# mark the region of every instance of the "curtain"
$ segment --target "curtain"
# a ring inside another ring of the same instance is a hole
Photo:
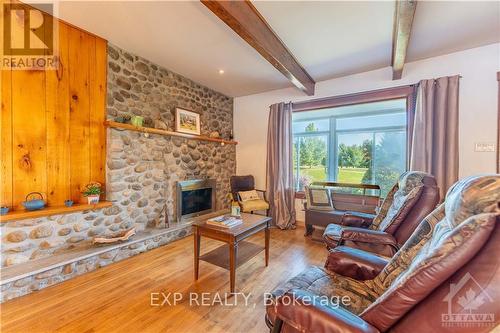
[[[412,142],[413,130],[416,105],[417,95],[419,84],[415,84],[411,86],[411,91],[407,97],[406,104],[407,113],[407,118],[406,131],[407,129],[406,138],[406,151],[408,152],[406,158],[406,170],[410,170],[410,153],[412,149]]]
[[[420,81],[417,96],[417,100],[414,119],[410,157],[410,170],[427,172],[434,175],[443,197],[450,186],[458,180],[458,165],[459,161],[458,140],[458,123],[459,75]]]
[[[267,195],[270,206],[270,213],[274,224],[281,229],[288,229],[295,228],[295,193],[293,185],[292,143],[292,103],[280,103],[271,105],[270,109],[268,125],[267,150],[266,176],[267,180]]]

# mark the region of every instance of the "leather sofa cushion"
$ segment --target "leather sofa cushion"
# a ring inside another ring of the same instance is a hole
[[[366,322],[359,317],[339,306],[327,304],[323,302],[315,301],[316,295],[300,290],[291,290],[276,302],[276,310],[278,315],[285,323],[285,330],[289,327],[294,330],[288,330],[286,331],[301,332],[330,333],[340,333],[344,332],[357,333],[379,333],[377,329]]]
[[[435,228],[433,238],[419,252],[408,269],[398,276],[388,290],[383,294],[361,314],[362,318],[380,330],[385,331],[397,321],[416,304],[417,304],[473,257],[487,241],[494,228],[498,214],[486,213],[470,217],[456,228],[448,227],[446,219],[440,222]]]
[[[342,234],[343,226],[336,224],[329,224],[326,228],[323,234],[323,239],[325,242],[328,248],[334,248],[340,244],[342,238]]]
[[[385,291],[362,315],[363,318],[381,330],[385,330],[392,325],[416,304],[422,300],[437,287],[471,259],[486,242],[494,229],[500,213],[500,177],[496,175],[489,176],[476,176],[468,177],[456,183],[448,192],[445,202],[426,218],[410,239],[378,276],[373,281],[373,290],[378,291],[379,283],[384,283]],[[430,236],[416,251],[405,246],[417,240],[419,233],[423,234],[422,240]],[[430,227],[430,232],[419,228],[426,225]]]
[[[372,303],[378,295],[372,292],[365,281],[359,281],[345,277],[316,266],[311,266],[301,273],[276,288],[271,294],[274,299],[282,296],[287,292],[293,289],[299,289],[307,291],[320,296],[326,296],[330,298],[337,296],[349,296],[351,301],[346,307],[346,309],[356,314],[360,313]],[[270,319],[274,318],[274,310],[272,306],[268,306],[267,310]]]
[[[473,312],[485,314],[490,313],[494,315],[494,321],[477,325],[461,325],[457,323],[449,322],[439,328],[439,333],[487,333],[492,331],[500,318],[500,308],[498,300],[500,300],[500,256],[491,255],[500,253],[500,216],[497,220],[495,229],[485,244],[472,260],[462,267],[454,275],[444,282],[422,301],[414,307],[400,320],[390,328],[391,333],[399,333],[414,332],[416,322],[421,332],[434,332],[437,325],[443,324],[443,314],[455,313],[464,311],[464,307],[458,303],[460,298],[467,295],[471,282],[473,290],[484,302]],[[463,286],[450,300],[450,289],[453,284],[457,286]],[[452,310],[447,306],[451,300]],[[453,320],[450,315],[449,319]]]
[[[385,232],[353,227],[344,227],[342,231],[342,239],[345,240],[378,244],[383,244],[390,245],[395,247],[399,246],[392,235]]]
[[[358,280],[370,280],[374,278],[378,275],[388,262],[388,259],[368,252],[357,249],[344,246],[340,246],[330,251],[324,267],[330,271]]]
[[[348,211],[343,215],[342,219],[341,224],[342,225],[357,227],[369,227],[373,221],[375,217],[375,215],[366,213]]]
[[[397,248],[398,246],[396,241],[393,236],[387,233],[368,229],[352,227],[348,227],[334,224],[327,225],[327,227],[323,235],[323,239],[329,248],[334,248],[339,245],[342,245],[345,241],[388,245]]]
[[[423,219],[412,235],[401,248],[379,275],[373,281],[373,289],[382,294],[403,271],[407,270],[420,250],[433,236],[434,229],[439,222],[446,219],[447,223],[454,225],[458,222],[464,221],[467,216],[471,216],[496,209],[500,200],[500,177],[496,175],[489,176],[473,176],[462,179],[453,185],[449,190],[446,197],[445,204],[441,204],[430,214]]]
[[[384,293],[398,276],[409,267],[415,257],[420,250],[431,238],[435,227],[444,217],[444,204],[442,204],[423,220],[412,235],[407,241],[391,259],[378,276],[374,279],[372,288],[380,294]]]
[[[418,200],[424,188],[423,180],[428,174],[421,172],[408,171],[400,176],[397,186],[390,191],[381,208],[380,212],[374,220],[373,225],[369,228],[376,230],[385,231],[391,234],[395,232],[400,224],[406,217]]]

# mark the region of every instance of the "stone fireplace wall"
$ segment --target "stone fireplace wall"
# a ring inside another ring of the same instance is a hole
[[[109,176],[113,183],[108,192],[111,200],[125,200],[124,207],[134,197],[139,204],[152,210],[146,214],[136,213],[142,216],[141,221],[145,221],[147,215],[152,214],[147,220],[151,221],[161,210],[166,202],[169,221],[176,221],[176,183],[183,180],[213,178],[217,180],[217,209],[228,208],[229,179],[235,172],[235,145],[221,145],[217,143],[157,135],[146,137],[142,133],[110,130],[111,150],[116,152],[108,162]],[[231,98],[211,90],[177,74],[160,67],[144,59],[110,45],[108,49],[109,66],[108,71],[108,120],[120,116],[140,115],[144,117],[146,123],[152,123],[158,119],[165,123],[168,129],[173,130],[175,125],[175,109],[178,107],[199,113],[201,121],[201,134],[208,135],[216,130],[223,138],[229,138],[233,128],[233,102]],[[126,194],[135,192],[129,196],[124,196],[123,190]]]
[[[178,180],[213,178],[217,180],[217,209],[227,208],[229,204],[226,196],[229,192],[229,177],[235,173],[235,146],[156,135],[147,136],[137,132],[108,129],[107,152],[107,199],[114,202],[113,206],[99,211],[90,211],[3,223],[0,227],[2,240],[2,266],[11,266],[39,258],[47,257],[80,247],[88,247],[93,236],[110,234],[135,226],[139,232],[148,228],[163,228],[165,212],[170,222],[176,222],[176,209],[175,187]],[[142,115],[148,124],[159,119],[163,121],[169,130],[174,130],[175,108],[179,107],[200,113],[202,134],[207,135],[215,130],[227,139],[232,132],[233,120],[233,102],[231,98],[209,89],[138,56],[129,53],[112,45],[108,45],[108,69],[107,118],[113,120],[117,116]]]

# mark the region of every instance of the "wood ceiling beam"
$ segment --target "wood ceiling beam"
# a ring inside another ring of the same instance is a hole
[[[201,0],[201,2],[258,52],[293,83],[297,87],[310,96],[314,95],[315,82],[311,77],[295,58],[250,1],[221,1]]]
[[[417,0],[397,0],[395,8],[393,33],[392,54],[393,80],[401,79],[410,38],[413,21],[417,4]]]

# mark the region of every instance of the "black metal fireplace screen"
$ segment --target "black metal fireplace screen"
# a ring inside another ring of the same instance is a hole
[[[207,179],[205,180],[193,180],[178,182],[177,185],[177,218],[178,222],[186,219],[186,218],[198,216],[215,211],[216,193],[216,181],[212,179]]]

